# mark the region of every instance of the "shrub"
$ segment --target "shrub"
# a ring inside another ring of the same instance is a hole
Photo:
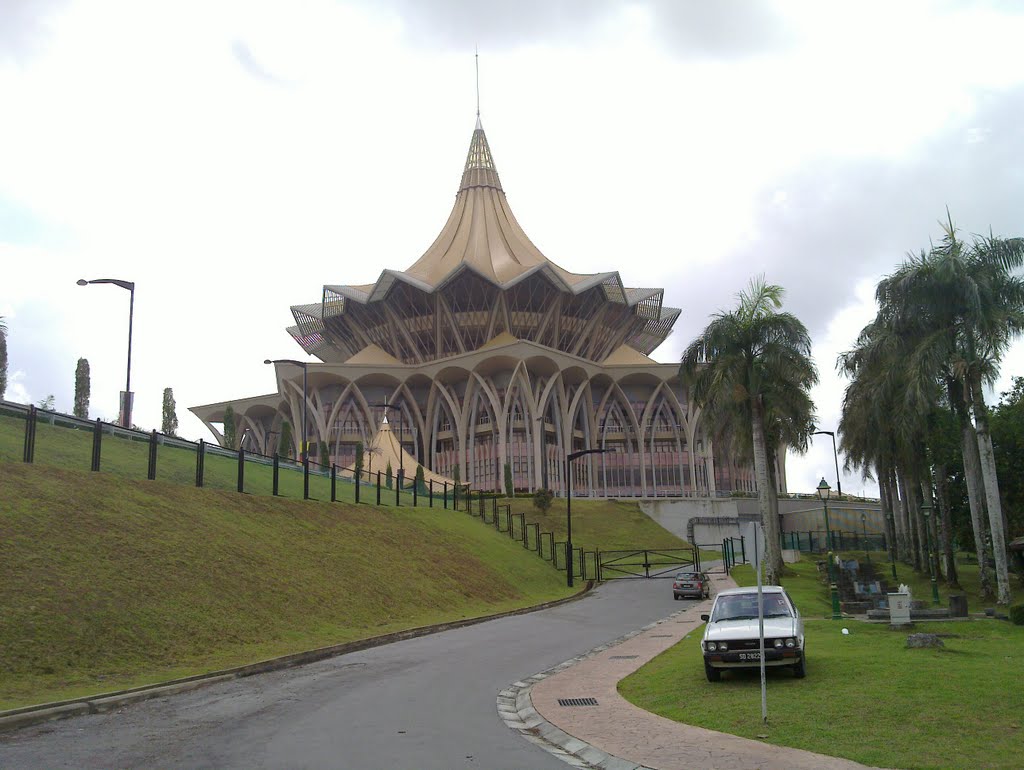
[[[545,488],[536,490],[533,496],[534,507],[543,513],[547,512],[551,506],[554,496],[552,490]]]
[[[390,461],[389,461],[386,467],[385,478],[386,482],[386,486],[389,490],[393,488],[393,470]]]
[[[1009,608],[1009,617],[1012,623],[1016,625],[1024,625],[1024,604],[1019,604]]]
[[[422,465],[417,465],[414,482],[416,490],[420,494],[426,494],[427,492],[424,470]]]
[[[514,497],[513,479],[512,468],[511,464],[506,462],[504,465],[504,482],[506,497]]]

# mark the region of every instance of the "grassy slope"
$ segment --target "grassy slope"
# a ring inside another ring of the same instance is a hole
[[[942,649],[909,650],[905,645],[907,632],[891,632],[886,625],[812,620],[807,622],[808,679],[794,680],[789,672],[768,670],[769,726],[760,721],[760,691],[757,671],[729,675],[713,686],[705,680],[701,659],[699,630],[619,684],[621,693],[636,705],[671,719],[752,738],[766,733],[770,742],[848,758],[871,765],[912,768],[966,766],[1013,768],[1024,766],[1024,742],[1021,737],[1024,694],[1008,672],[1019,670],[1024,648],[1024,628],[997,621],[917,624],[916,631],[949,634]],[[806,617],[821,617],[830,606],[813,564],[801,561],[783,582]],[[733,571],[741,585],[754,579],[749,569]],[[844,626],[852,631],[847,637],[839,633]]]
[[[532,553],[462,513],[282,500],[161,482],[133,481],[110,475],[0,462],[0,706],[4,708],[151,682],[434,622],[481,615],[565,596],[564,576]]]

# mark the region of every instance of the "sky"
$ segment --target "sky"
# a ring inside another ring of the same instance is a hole
[[[450,212],[475,123],[474,49],[479,49],[480,113],[508,199],[525,231],[548,258],[572,272],[619,271],[626,286],[664,286],[666,305],[683,308],[674,332],[652,357],[673,363],[717,310],[727,309],[754,275],[786,288],[786,304],[809,328],[822,381],[813,393],[822,431],[837,427],[845,383],[835,372],[835,360],[874,314],[873,287],[905,258],[939,239],[947,208],[963,234],[1023,235],[1024,167],[1020,154],[1024,96],[1024,3],[893,2],[608,0],[369,0],[365,2],[245,0],[0,0],[0,313],[8,324],[9,400],[34,404],[53,393],[58,409],[71,412],[76,360],[91,362],[91,417],[115,420],[126,368],[128,293],[112,285],[76,286],[76,279],[115,278],[136,282],[131,376],[137,425],[159,428],[163,388],[173,387],[183,437],[211,437],[186,407],[273,392],[276,380],[264,358],[307,357],[287,333],[291,305],[318,302],[323,284],[371,284],[384,268],[406,269],[428,248]],[[831,439],[819,435],[808,454],[787,460],[789,490],[810,491],[822,476],[836,486]],[[1007,355],[992,400],[1024,369],[1024,344]],[[844,492],[877,494],[877,487],[854,470],[842,476]]]

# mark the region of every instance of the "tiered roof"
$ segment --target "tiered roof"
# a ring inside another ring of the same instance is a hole
[[[385,269],[373,285],[324,285],[321,303],[292,306],[297,325],[288,330],[307,352],[329,362],[345,362],[371,345],[393,358],[413,364],[475,350],[502,332],[601,362],[624,345],[647,355],[667,337],[680,311],[662,306],[663,289],[625,288],[618,273],[573,274],[550,261],[528,238],[508,205],[485,134],[478,118],[453,209],[444,227],[428,250],[406,271]]]

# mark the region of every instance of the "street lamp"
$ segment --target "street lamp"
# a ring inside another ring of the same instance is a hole
[[[567,587],[573,587],[573,570],[571,522],[571,501],[572,497],[571,476],[571,463],[580,457],[590,454],[599,454],[608,453],[608,449],[585,449],[567,454],[565,464],[567,507],[567,532],[566,551],[567,573]]]
[[[837,494],[840,498],[842,496],[841,485],[841,479],[839,474],[838,455],[836,446],[835,433],[832,431],[815,431],[810,435],[827,435],[831,436],[833,445],[835,465],[837,478]]]
[[[932,591],[933,604],[936,605],[940,604],[939,595],[937,585],[935,565],[935,555],[932,550],[932,539],[930,517],[932,510],[932,505],[925,501],[921,506],[921,511],[925,521],[926,549],[928,553],[928,565]]]
[[[886,515],[886,517],[889,523],[889,532],[887,536],[889,538],[888,547],[890,557],[892,576],[894,581],[898,581],[895,559],[895,551],[894,547],[895,541],[895,525],[894,516],[891,512]]]
[[[302,413],[301,448],[300,455],[300,461],[305,463],[307,452],[307,420],[306,416],[307,402],[307,362],[304,362],[292,359],[265,359],[264,364],[290,364],[296,366],[301,367],[303,372],[303,390]]]
[[[832,619],[837,620],[841,619],[838,591],[835,573],[833,547],[828,512],[827,502],[830,494],[830,487],[823,477],[817,488],[817,492],[823,503],[826,532],[826,543],[828,551],[828,569],[832,608]]]
[[[130,295],[127,366],[126,387],[122,402],[121,415],[121,425],[129,430],[132,426],[132,395],[130,385],[132,337],[134,297],[135,283],[118,279],[95,279],[91,280],[79,279],[76,285],[85,286],[92,284],[113,284],[129,291]]]

